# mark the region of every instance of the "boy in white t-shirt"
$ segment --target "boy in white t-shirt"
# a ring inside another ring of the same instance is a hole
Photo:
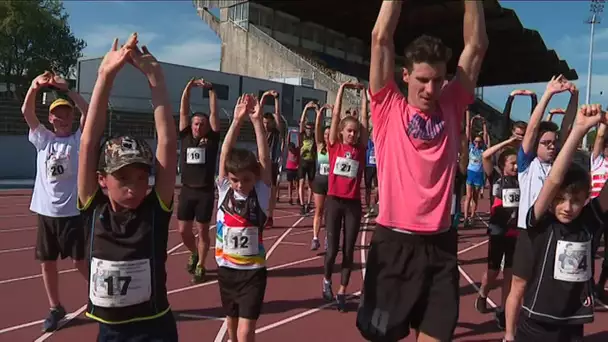
[[[37,234],[35,256],[41,263],[44,284],[51,309],[43,324],[43,331],[56,331],[59,321],[67,314],[59,299],[58,283],[57,258],[72,258],[75,266],[85,278],[89,275],[84,260],[84,232],[79,212],[76,206],[78,158],[81,132],[89,105],[79,94],[69,90],[67,81],[48,71],[34,79],[28,91],[22,106],[22,113],[29,127],[29,140],[37,150],[36,175],[30,210],[38,214]],[[74,107],[70,101],[61,98],[56,100],[50,105],[48,118],[53,128],[52,132],[41,124],[36,115],[36,98],[39,91],[46,87],[66,93],[81,112],[80,125],[76,132],[72,131],[74,116]]]
[[[229,339],[233,341],[250,342],[255,341],[255,326],[261,312],[267,282],[266,255],[263,243],[263,230],[267,218],[271,192],[272,175],[270,155],[262,120],[262,110],[259,101],[250,95],[243,95],[238,101],[234,111],[234,119],[226,135],[220,154],[219,175],[217,180],[218,194],[218,203],[215,254],[218,267],[218,281],[223,309],[226,313]],[[258,151],[258,157],[251,151],[234,147],[241,127],[249,116],[253,124]]]

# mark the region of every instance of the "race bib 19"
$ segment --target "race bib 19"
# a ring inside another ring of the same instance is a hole
[[[506,188],[502,190],[502,202],[503,207],[508,208],[514,208],[519,206],[520,195],[520,191],[519,188]]]
[[[46,164],[47,178],[50,181],[57,181],[68,177],[71,171],[69,165],[69,159],[65,158],[57,158],[53,157],[48,160]]]
[[[224,226],[223,241],[223,253],[228,255],[241,256],[257,256],[259,253],[259,234],[258,227],[253,227],[235,228]]]
[[[151,271],[149,259],[144,259],[129,261],[109,261],[100,259],[93,257],[90,266],[90,274],[89,297],[93,305],[106,308],[125,307],[140,304],[150,300],[151,294]]]
[[[574,242],[558,240],[556,249],[553,279],[569,282],[585,282],[591,279],[592,265],[593,260],[591,258],[591,242]]]
[[[186,151],[187,155],[186,156],[186,163],[189,164],[205,164],[205,148],[197,147],[189,147]]]
[[[329,164],[324,163],[319,165],[319,171],[320,175],[327,176],[329,173]]]
[[[333,173],[336,175],[345,177],[350,178],[355,178],[357,175],[359,165],[358,161],[352,159],[340,157],[337,157],[334,168]]]

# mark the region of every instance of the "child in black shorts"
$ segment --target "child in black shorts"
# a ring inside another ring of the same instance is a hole
[[[592,249],[594,235],[603,231],[604,220],[608,211],[608,190],[605,186],[599,196],[586,203],[589,197],[590,181],[588,172],[582,167],[572,163],[573,156],[583,137],[590,128],[601,122],[606,122],[606,113],[602,111],[599,105],[583,105],[579,110],[572,130],[556,159],[550,172],[534,204],[528,212],[526,219],[527,229],[520,233],[516,258],[521,258],[534,266],[521,271],[515,267],[512,273],[527,280],[521,315],[518,322],[515,340],[524,342],[531,341],[583,341],[583,325],[594,321],[594,307],[592,273],[593,264]],[[514,265],[525,265],[519,259]]]
[[[488,251],[487,269],[482,278],[479,295],[475,302],[475,306],[478,312],[483,313],[489,312],[487,305],[487,297],[501,269],[501,265],[504,259],[501,304],[496,311],[496,319],[499,329],[504,329],[505,325],[504,307],[510,290],[511,280],[511,270],[518,233],[517,224],[519,201],[520,196],[517,169],[517,153],[513,146],[519,142],[519,137],[512,137],[486,150],[482,155],[483,167],[487,177],[495,181],[492,187],[493,199],[488,227],[489,242]],[[500,152],[497,163],[498,168],[494,168],[494,156]]]
[[[226,313],[229,338],[233,341],[250,342],[255,341],[255,327],[261,311],[267,282],[266,256],[262,234],[267,215],[270,198],[271,174],[271,166],[269,150],[262,121],[261,107],[256,99],[250,95],[243,95],[238,101],[234,111],[234,119],[225,137],[220,156],[219,175],[217,181],[218,192],[217,231],[215,248],[218,267],[218,280],[222,304]],[[259,163],[254,153],[248,150],[234,148],[241,127],[249,116],[253,124],[258,148]]]
[[[92,96],[87,120],[82,133],[78,175],[78,206],[85,222],[87,238],[87,256],[89,264],[89,298],[86,316],[99,322],[99,332],[97,341],[141,341],[178,342],[178,335],[175,321],[171,312],[167,296],[165,266],[169,224],[171,218],[177,159],[177,134],[162,70],[159,64],[144,45],[142,53],[137,46],[137,37],[134,33],[125,45],[119,48],[117,39],[99,66],[98,76]],[[157,137],[156,159],[148,144],[142,139],[126,136],[111,138],[100,148],[99,144],[107,122],[107,104],[114,79],[128,61],[145,75],[151,88]],[[154,186],[148,195],[148,180],[154,161],[156,170]],[[101,189],[107,189],[107,196]]]

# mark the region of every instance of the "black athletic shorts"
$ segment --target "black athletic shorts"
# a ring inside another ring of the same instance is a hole
[[[276,186],[279,173],[279,164],[277,163],[272,163],[271,171],[272,173],[272,185],[275,186]]]
[[[299,179],[298,176],[298,170],[294,170],[288,169],[286,171],[286,177],[288,182],[291,182],[296,181]]]
[[[312,161],[302,161],[301,159],[299,166],[298,173],[298,177],[299,179],[303,179],[307,178],[310,183],[314,180],[316,170],[316,166],[314,160]]]
[[[370,190],[378,185],[377,171],[377,167],[371,167],[367,166],[364,170],[364,176],[365,188],[366,190]]]
[[[64,259],[68,257],[74,260],[83,260],[85,255],[85,228],[83,225],[83,221],[80,215],[69,217],[50,217],[38,214],[37,235],[35,253],[36,260],[45,261],[54,261],[59,258]]]
[[[267,268],[251,270],[241,270],[224,267],[218,267],[218,280],[222,305],[227,317],[242,318],[254,320],[258,319],[260,315],[264,298],[267,282]]]
[[[504,262],[504,268],[508,269],[512,268],[513,260],[517,239],[517,237],[513,237],[502,235],[490,235],[489,241],[488,252],[488,269],[496,271],[500,270],[501,264],[504,255],[505,264]]]
[[[517,240],[514,253],[512,269],[512,274],[515,276],[527,281],[527,280],[531,278],[534,272],[534,263],[530,261],[534,259],[534,248],[531,239],[530,239],[526,230],[519,229],[520,233]]]
[[[163,316],[153,319],[121,324],[99,324],[99,330],[97,342],[134,341],[172,342],[178,342],[178,333],[175,318],[170,310]]]
[[[198,223],[210,223],[214,209],[215,193],[214,188],[204,187],[206,188],[192,188],[184,185],[181,189],[178,200],[177,219],[181,221],[193,221],[195,218]]]
[[[361,301],[357,316],[357,327],[365,339],[372,341],[398,341],[408,336],[411,328],[417,330],[442,341],[451,341],[457,323],[459,311],[459,272],[457,266],[457,233],[455,229],[436,235],[416,235],[397,232],[382,226],[378,225],[372,239],[367,261],[365,278]]]
[[[548,341],[563,342],[584,342],[584,326],[581,324],[576,325],[558,324],[553,324],[536,321],[530,318],[522,312],[519,317],[517,327],[517,331],[515,339],[516,342],[529,342]]]
[[[328,189],[328,176],[326,176],[316,175],[314,181],[313,179],[312,188],[312,192],[316,194],[325,195],[327,195]]]

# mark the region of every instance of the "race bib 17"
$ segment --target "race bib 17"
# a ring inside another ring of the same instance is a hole
[[[254,227],[236,228],[224,226],[223,243],[223,253],[228,255],[241,256],[257,256],[259,253],[259,232],[258,227]]]
[[[189,164],[205,164],[205,148],[197,147],[189,147],[186,151],[187,155],[186,156],[186,163]]]
[[[150,259],[145,259],[126,261],[112,261],[104,260],[93,257],[90,266],[90,274],[89,297],[93,305],[106,308],[125,307],[140,304],[150,300],[151,294],[151,274]]]

